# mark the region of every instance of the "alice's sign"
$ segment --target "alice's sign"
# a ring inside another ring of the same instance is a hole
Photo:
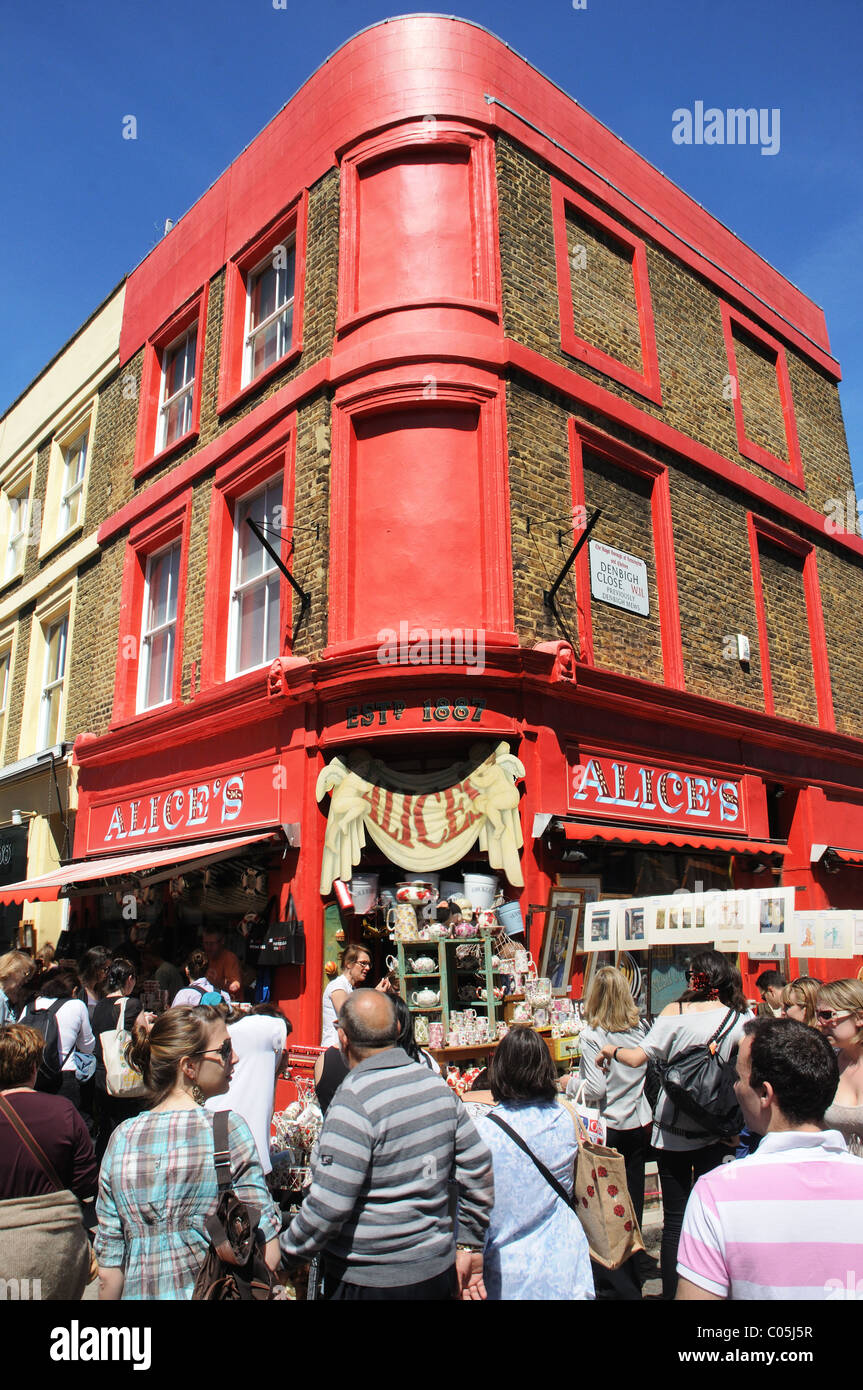
[[[569,779],[568,809],[577,814],[645,822],[675,824],[740,833],[745,830],[741,780],[668,767],[581,753],[572,756]]]
[[[92,805],[89,812],[87,852],[109,848],[127,849],[142,844],[155,844],[204,838],[208,835],[279,822],[279,792],[285,781],[283,767],[269,763],[262,766],[230,768],[204,778],[150,789],[135,796]]]
[[[438,773],[404,776],[385,766],[365,749],[354,750],[345,761],[336,756],[319,774],[316,791],[318,801],[331,792],[321,876],[321,892],[328,895],[335,879],[348,880],[361,858],[367,833],[391,862],[412,872],[435,871],[455,864],[476,844],[488,854],[490,868],[503,870],[511,884],[521,887],[523,880],[518,850],[523,844],[519,815],[519,793],[515,783],[525,776],[524,766],[503,741],[496,746],[478,745],[469,760]]]

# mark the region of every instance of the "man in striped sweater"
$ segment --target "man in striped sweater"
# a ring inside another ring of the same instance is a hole
[[[426,1066],[412,1061],[395,1043],[397,1028],[395,1009],[388,995],[362,988],[350,995],[340,1012],[336,1027],[349,1072],[330,1104],[316,1153],[311,1186],[300,1210],[281,1237],[282,1250],[289,1258],[303,1260],[323,1251],[326,1297],[342,1300],[427,1300],[453,1297],[483,1299],[482,1250],[494,1196],[491,1156],[459,1100],[448,1086]],[[458,1250],[449,1198],[450,1179],[458,1186]]]

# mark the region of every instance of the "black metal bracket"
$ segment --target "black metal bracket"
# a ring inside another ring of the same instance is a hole
[[[297,635],[304,619],[311,606],[311,597],[299,584],[285,565],[276,551],[267,540],[263,530],[251,517],[247,517],[247,523],[255,536],[273,560],[276,565],[288,581],[300,600],[300,609],[295,622],[292,637],[292,646],[296,641]]]
[[[578,645],[571,635],[555,602],[556,596],[563,582],[569,573],[579,552],[602,514],[601,509],[596,509],[593,513],[572,551],[550,589],[543,591],[543,604],[552,614],[558,627],[575,651],[578,651]],[[558,531],[558,543],[562,543],[564,532]]]
[[[54,755],[52,750],[50,756],[51,771],[58,805],[59,813],[64,832],[64,836],[63,857],[68,856],[71,848],[68,823],[66,814],[64,810],[57,777]]]
[[[550,906],[546,904],[540,905],[530,904],[528,908],[525,925],[528,929],[531,925],[534,914],[547,914],[552,910]]]

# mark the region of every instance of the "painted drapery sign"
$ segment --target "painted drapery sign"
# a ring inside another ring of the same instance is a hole
[[[519,793],[515,783],[525,777],[524,766],[503,741],[495,747],[474,746],[467,761],[433,774],[402,776],[389,769],[364,749],[357,749],[344,761],[336,756],[319,774],[316,790],[318,801],[330,790],[331,796],[321,874],[321,893],[329,894],[334,878],[348,880],[361,857],[367,832],[390,861],[411,872],[442,870],[462,858],[474,844],[487,853],[491,868],[503,871],[513,886],[524,885],[518,851],[523,843],[519,814]]]
[[[746,830],[741,783],[739,779],[716,776],[706,772],[700,773],[570,750],[569,810],[580,815],[682,825],[739,833]]]

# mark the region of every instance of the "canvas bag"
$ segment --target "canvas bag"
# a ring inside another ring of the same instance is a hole
[[[125,1027],[125,1015],[128,999],[124,997],[121,1002],[117,1028],[103,1032],[100,1036],[106,1075],[106,1089],[110,1096],[131,1099],[143,1097],[148,1094],[141,1073],[134,1069],[126,1059],[125,1050],[132,1037]]]
[[[606,1121],[599,1109],[588,1106],[582,1099],[587,1085],[586,1081],[581,1081],[576,1090],[575,1094],[571,1099],[571,1105],[577,1113],[590,1140],[601,1145],[605,1145],[607,1137]]]
[[[0,1110],[20,1140],[33,1156],[55,1188],[55,1192],[0,1201],[0,1266],[4,1278],[38,1280],[41,1300],[49,1301],[79,1301],[92,1274],[90,1245],[82,1221],[81,1205],[74,1194],[64,1186],[58,1174],[27,1126],[6,1099],[0,1094]]]
[[[214,1158],[219,1194],[216,1213],[206,1218],[205,1225],[211,1244],[197,1276],[192,1296],[195,1301],[269,1301],[282,1296],[283,1289],[265,1263],[258,1225],[260,1214],[258,1207],[242,1202],[232,1190],[229,1139],[229,1111],[217,1111],[213,1117]]]
[[[563,1103],[573,1116],[579,1141],[574,1188],[574,1203],[589,1243],[591,1259],[610,1270],[617,1269],[634,1254],[645,1248],[628,1189],[624,1157],[616,1150],[591,1141],[577,1111],[564,1101]]]

